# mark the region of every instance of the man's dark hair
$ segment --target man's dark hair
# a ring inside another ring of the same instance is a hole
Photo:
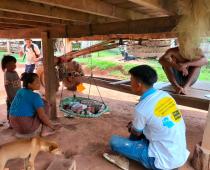
[[[136,80],[140,82],[141,83],[145,84],[147,86],[153,86],[153,85],[157,80],[157,74],[155,70],[151,67],[147,65],[141,65],[134,67],[129,70],[129,72],[132,76],[136,78]]]
[[[1,62],[2,70],[4,71],[6,69],[6,65],[10,62],[12,62],[16,63],[17,62],[16,58],[11,55],[4,55]]]

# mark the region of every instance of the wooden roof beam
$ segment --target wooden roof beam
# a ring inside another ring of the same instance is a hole
[[[162,16],[166,16],[173,15],[174,13],[170,11],[168,11],[168,7],[167,9],[165,3],[166,3],[168,2],[165,2],[169,0],[164,1],[166,0],[127,0],[129,1],[142,6],[147,7],[151,9],[157,10],[158,11],[162,13]]]
[[[5,24],[21,25],[30,26],[35,26],[42,27],[42,26],[46,27],[48,26],[52,26],[51,24],[47,23],[38,22],[34,21],[28,21],[20,20],[10,19],[0,18],[0,23]]]
[[[171,32],[176,25],[177,21],[177,17],[162,17],[158,18],[146,19],[141,20],[129,21],[118,22],[114,23],[100,24],[87,25],[79,26],[54,27],[50,28],[28,29],[21,30],[15,31],[17,30],[6,31],[8,32],[2,31],[0,31],[0,38],[24,38],[28,37],[33,38],[39,38],[40,36],[40,32],[45,31],[49,31],[51,39],[52,38],[60,38],[64,37],[69,38],[77,38],[87,36],[100,35],[121,34],[157,34]]]
[[[73,21],[75,22],[88,23],[91,21],[91,17],[95,17],[90,14],[87,14],[71,10],[58,7],[54,6],[44,5],[45,4],[30,2],[32,1],[21,0],[21,2],[18,0],[1,0],[0,7],[1,10],[6,11],[17,13],[33,15],[39,16],[43,16],[45,17],[61,19]]]
[[[4,23],[5,24],[0,24],[1,25],[0,28],[3,28],[1,29],[6,28],[11,30],[20,29],[22,30],[23,29],[31,29],[32,27],[33,26],[23,25],[18,25],[14,24],[16,25],[12,24],[8,24]]]
[[[96,15],[105,17],[123,20],[132,20],[144,18],[147,18],[148,16],[141,13],[126,9],[118,7],[115,5],[110,4],[100,0],[70,0],[72,1],[66,0],[29,0],[31,1],[46,4],[59,7],[73,10],[82,12]]]
[[[86,36],[78,38],[70,38],[70,41],[89,41],[106,40],[113,40],[126,39],[131,40],[148,39],[163,39],[172,38],[176,38],[177,36],[175,32],[166,32],[164,33],[158,33],[142,34],[114,34],[104,35],[100,35]]]
[[[11,12],[3,11],[0,10],[0,18],[5,18],[19,20],[29,21],[33,21],[45,23],[60,24],[65,25],[63,24],[67,25],[71,25],[73,23],[71,22],[66,20],[51,18],[44,17],[40,16],[36,16],[27,14],[28,15],[24,14],[15,13]]]
[[[179,18],[175,17],[158,17],[160,18],[141,19],[143,20],[127,21],[119,22],[103,24],[93,24],[89,26],[84,27],[80,26],[73,26],[69,27],[68,32],[69,38],[72,37],[80,37],[87,36],[100,35],[121,34],[145,34],[158,33],[171,32],[176,25]]]
[[[44,27],[38,28],[32,28],[18,29],[16,30],[15,28],[10,30],[4,31],[5,30],[0,30],[0,38],[9,38],[13,39],[20,38],[41,38],[41,32],[49,32],[51,38],[59,38],[66,37],[66,30],[64,26],[59,26],[61,27],[51,27],[42,28]]]

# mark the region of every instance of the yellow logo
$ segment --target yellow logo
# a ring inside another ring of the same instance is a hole
[[[158,101],[158,102],[155,107],[154,112],[157,117],[164,117],[169,116],[172,121],[174,122],[178,122],[180,121],[182,116],[181,117],[181,112],[177,109],[176,104],[176,103],[173,98],[169,97],[165,97]]]

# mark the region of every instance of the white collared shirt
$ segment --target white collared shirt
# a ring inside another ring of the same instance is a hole
[[[34,51],[33,50],[32,47],[29,47],[29,49],[26,45],[25,50],[24,52],[24,49],[25,43],[22,47],[22,51],[25,53],[26,57],[26,63],[27,65],[34,64],[35,64],[36,58],[36,56],[34,52],[35,50],[36,54],[39,55],[40,55],[40,51],[37,45],[33,43],[31,44],[34,46]]]
[[[141,100],[139,104],[135,108],[135,117],[133,123],[134,128],[138,131],[143,131],[143,133],[149,141],[148,155],[155,158],[155,163],[156,168],[167,170],[177,168],[182,166],[186,161],[189,155],[189,152],[186,145],[185,124],[180,111],[178,109],[175,101],[168,93],[158,90],[151,94],[150,94]]]

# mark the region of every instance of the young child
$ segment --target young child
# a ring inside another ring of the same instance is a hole
[[[15,96],[17,91],[21,88],[21,84],[20,79],[16,71],[15,72],[16,66],[16,58],[10,55],[4,55],[1,62],[2,68],[2,69],[4,72],[4,83],[7,96],[6,102],[7,106],[7,118],[9,122],[9,112],[10,106]]]

